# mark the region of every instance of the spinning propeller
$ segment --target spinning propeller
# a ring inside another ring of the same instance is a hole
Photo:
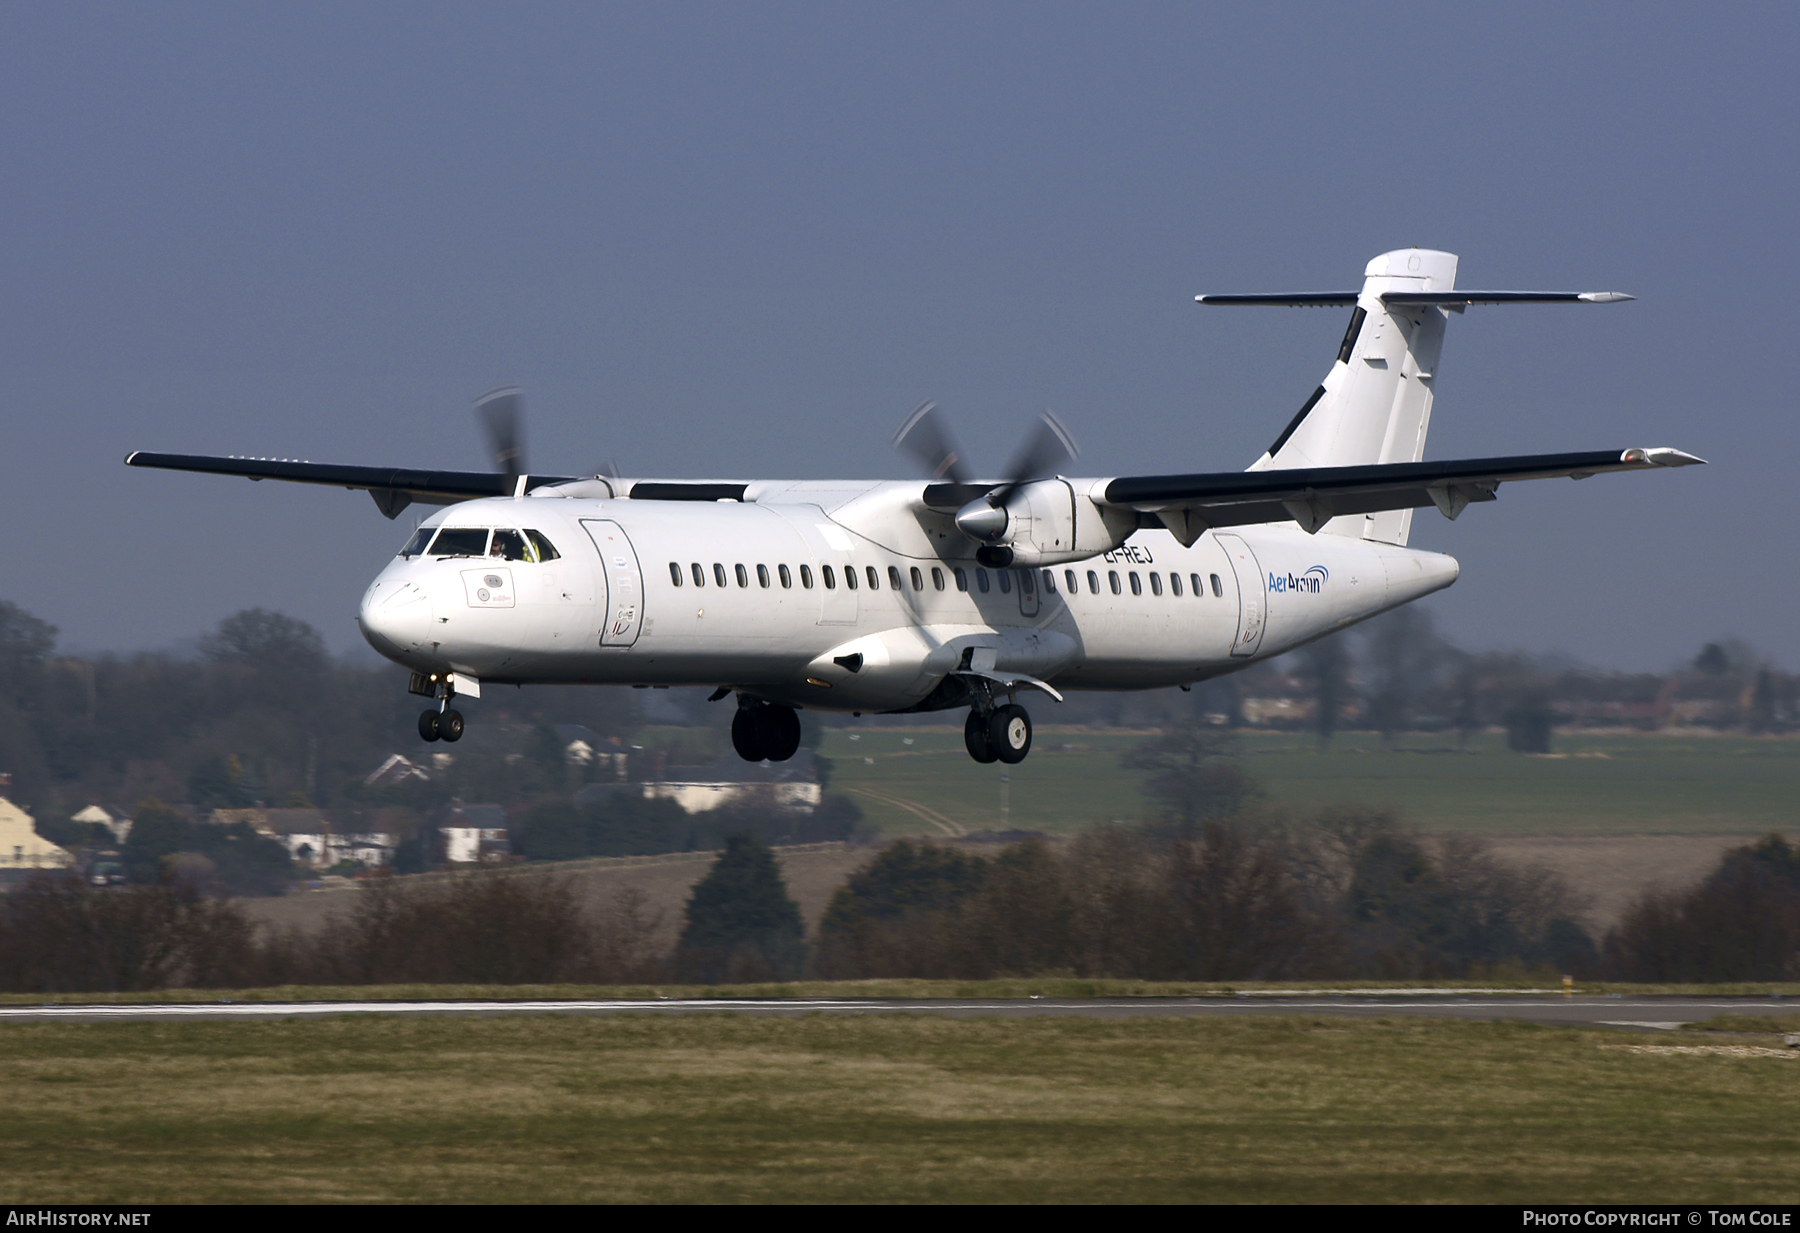
[[[1044,411],[1014,457],[1004,479],[957,511],[954,519],[959,530],[982,546],[976,556],[985,564],[1003,568],[1011,562],[1011,550],[1001,545],[1011,521],[1006,505],[1020,486],[1053,475],[1058,467],[1078,456],[1078,448],[1067,430],[1049,411]],[[914,411],[902,425],[893,440],[894,448],[920,462],[934,478],[979,488],[984,483],[974,480],[947,424],[934,402],[926,402]]]
[[[514,488],[520,475],[524,473],[522,406],[520,390],[516,385],[496,388],[476,399],[473,409],[487,436],[496,469],[506,476],[509,491]]]

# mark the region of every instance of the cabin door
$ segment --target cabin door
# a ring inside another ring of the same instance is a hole
[[[1246,542],[1237,535],[1217,533],[1213,536],[1229,559],[1236,579],[1240,606],[1240,617],[1236,636],[1230,652],[1232,657],[1248,657],[1256,654],[1265,629],[1267,604],[1264,577],[1259,563]]]
[[[600,646],[627,647],[634,644],[641,628],[643,616],[643,579],[636,552],[622,528],[614,521],[582,519],[582,525],[600,553],[605,593],[601,610],[605,621],[600,631]]]

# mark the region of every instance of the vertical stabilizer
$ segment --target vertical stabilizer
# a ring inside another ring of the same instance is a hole
[[[1384,254],[1370,261],[1336,360],[1320,386],[1251,471],[1421,461],[1432,408],[1432,388],[1448,315],[1446,308],[1432,304],[1392,306],[1380,298],[1387,292],[1448,292],[1454,288],[1458,258],[1452,253],[1410,248]],[[1409,534],[1412,510],[1331,518],[1320,531],[1405,545]]]

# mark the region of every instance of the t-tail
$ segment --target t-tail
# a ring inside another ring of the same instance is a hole
[[[1368,264],[1361,292],[1254,295],[1203,295],[1195,298],[1204,305],[1352,306],[1350,321],[1329,373],[1250,471],[1422,462],[1433,403],[1433,390],[1448,316],[1476,303],[1605,303],[1632,299],[1620,293],[1458,291],[1455,287],[1458,258],[1452,253],[1423,249],[1402,249],[1382,254]],[[1317,528],[1320,532],[1404,545],[1409,537],[1412,509],[1335,517]]]

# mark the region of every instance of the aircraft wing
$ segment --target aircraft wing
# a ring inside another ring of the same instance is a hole
[[[1121,477],[1105,482],[1102,499],[1107,504],[1135,509],[1152,525],[1159,521],[1187,543],[1210,527],[1294,521],[1312,533],[1331,517],[1435,506],[1452,519],[1470,502],[1494,501],[1498,484],[1518,480],[1566,477],[1578,480],[1599,473],[1701,464],[1704,460],[1674,448],[1649,448],[1440,461],[1182,475]]]
[[[382,513],[391,519],[412,502],[439,505],[526,491],[545,485],[571,482],[575,477],[530,475],[511,479],[503,473],[487,472],[425,471],[394,468],[322,464],[296,460],[177,455],[134,451],[125,458],[126,465],[243,477],[255,481],[269,479],[370,491]]]

